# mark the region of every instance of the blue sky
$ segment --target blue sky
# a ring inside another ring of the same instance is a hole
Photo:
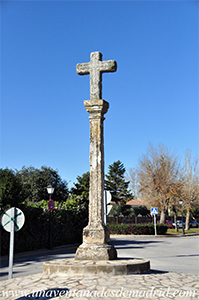
[[[198,153],[198,12],[198,1],[6,1],[0,2],[1,8],[1,167],[21,170],[23,165],[38,168],[44,165],[58,170],[61,177],[70,182],[69,186],[76,181],[76,176],[89,171],[89,116],[83,104],[83,100],[89,100],[89,75],[79,76],[76,72],[76,64],[90,61],[90,52],[99,51],[103,54],[103,60],[116,60],[118,67],[117,72],[103,74],[103,83],[102,98],[110,103],[110,107],[104,123],[105,159],[105,174],[114,161],[120,160],[127,169],[135,167],[141,154],[146,152],[149,142],[155,145],[162,143],[183,158],[188,147],[194,155]]]

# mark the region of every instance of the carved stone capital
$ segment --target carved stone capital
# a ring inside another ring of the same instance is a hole
[[[98,99],[94,100],[86,100],[84,101],[84,105],[86,109],[92,117],[103,116],[107,113],[109,107],[109,103],[106,101],[102,99]]]

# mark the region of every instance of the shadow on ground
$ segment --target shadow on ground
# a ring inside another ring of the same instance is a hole
[[[145,245],[151,244],[164,243],[164,241],[156,241],[152,240],[148,241],[137,241],[131,240],[133,241],[125,240],[121,240],[112,238],[111,241],[111,242],[115,247],[124,249],[137,248],[135,249],[141,248],[139,249],[145,248]],[[125,246],[126,244],[126,248]]]
[[[64,249],[64,248],[52,250],[51,251],[47,250],[45,252],[45,250],[37,254],[38,253],[33,253],[19,254],[14,257],[13,270],[13,275],[23,273],[23,268],[26,267],[26,268],[34,262],[43,263],[43,262],[62,258],[71,258],[71,254],[75,254],[76,250],[76,246],[72,249]],[[0,261],[0,266],[2,270],[0,272],[0,281],[5,280],[8,278],[4,279],[4,278],[7,274],[8,276],[8,271],[3,270],[3,268],[8,268],[9,266],[9,262],[8,258],[5,258]],[[18,269],[16,272],[15,269],[15,265]],[[61,255],[62,257],[59,256]]]
[[[47,250],[37,254],[37,253],[27,253],[23,255],[23,254],[14,256],[14,264],[16,263],[23,264],[23,266],[25,266],[31,264],[32,261],[37,262],[41,262],[50,260],[55,259],[59,259],[60,254],[61,255],[65,255],[67,259],[68,255],[73,254],[76,252],[76,247],[72,248],[74,249],[65,249],[53,250],[49,251]],[[4,259],[3,258],[0,262],[1,267],[7,267],[9,264],[8,258]]]

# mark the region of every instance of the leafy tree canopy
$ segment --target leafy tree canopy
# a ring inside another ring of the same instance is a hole
[[[122,208],[120,204],[113,204],[111,209],[109,213],[110,216],[114,216],[115,217],[120,215],[122,211]]]
[[[133,212],[133,215],[138,216],[138,215],[145,216],[150,215],[150,210],[148,209],[147,208],[145,205],[140,205],[142,206],[134,207],[132,208]]]
[[[58,170],[54,170],[50,167],[42,166],[40,170],[31,166],[29,167],[24,167],[19,171],[17,172],[17,176],[20,177],[23,184],[23,188],[25,193],[25,201],[36,202],[43,200],[48,200],[47,186],[51,184],[55,189],[52,197],[54,201],[63,202],[67,200],[69,192],[68,185],[66,181],[61,179],[60,175],[58,174]]]
[[[7,169],[0,169],[0,202],[1,208],[5,209],[8,208],[13,207],[17,207],[19,203],[23,202],[24,200],[24,192],[22,183],[21,178],[17,176],[16,172],[10,169],[6,168]]]
[[[129,184],[129,181],[126,181],[124,175],[126,170],[123,164],[120,160],[119,160],[110,165],[109,168],[107,176],[106,174],[105,186],[105,190],[109,190],[112,195],[112,201],[115,201],[116,203],[120,202],[122,204],[126,203],[131,197],[132,199],[132,195],[128,188]]]
[[[85,201],[89,201],[89,190],[90,176],[90,172],[85,172],[87,173],[83,173],[82,176],[77,176],[77,183],[74,183],[74,187],[71,188],[71,194],[73,195],[80,196]]]

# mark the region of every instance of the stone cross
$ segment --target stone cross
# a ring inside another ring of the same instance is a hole
[[[77,73],[81,75],[90,73],[91,99],[84,101],[84,106],[89,113],[90,125],[90,176],[89,199],[89,222],[83,231],[83,242],[76,251],[75,259],[80,260],[111,260],[117,258],[117,253],[113,245],[110,244],[109,232],[104,222],[104,145],[103,128],[104,114],[108,111],[109,103],[102,99],[100,99],[101,95],[101,72],[112,72],[116,70],[116,61],[101,61],[102,55],[100,52],[93,52],[91,55],[91,60],[89,63],[77,64]]]
[[[109,72],[115,72],[117,69],[117,65],[115,60],[112,60],[102,61],[102,54],[99,52],[92,52],[90,56],[90,62],[86,63],[81,63],[77,64],[76,68],[76,72],[80,75],[83,75],[90,74],[90,99],[101,99],[102,97],[102,73]]]

